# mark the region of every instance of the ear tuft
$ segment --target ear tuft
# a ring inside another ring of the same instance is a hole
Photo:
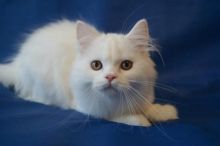
[[[93,27],[88,24],[84,23],[86,22],[81,21],[77,21],[76,24],[76,33],[77,39],[81,48],[86,48],[99,34],[99,32]]]
[[[142,19],[137,22],[126,36],[128,38],[134,41],[137,46],[145,46],[147,45],[150,38],[149,36],[148,25],[146,19]]]

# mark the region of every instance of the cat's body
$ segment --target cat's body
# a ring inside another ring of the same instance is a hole
[[[143,114],[152,121],[164,121],[177,118],[177,113],[174,107],[170,105],[163,105],[153,104],[154,98],[154,84],[157,74],[154,68],[154,64],[150,57],[148,52],[151,48],[148,48],[149,39],[147,24],[145,20],[139,21],[127,35],[110,33],[106,34],[98,32],[91,26],[80,21],[76,22],[65,20],[50,24],[33,32],[21,46],[20,51],[10,64],[0,65],[0,81],[6,86],[13,85],[20,96],[25,99],[42,103],[56,105],[65,108],[71,108],[96,117],[107,119],[134,125],[149,125],[149,122]]]

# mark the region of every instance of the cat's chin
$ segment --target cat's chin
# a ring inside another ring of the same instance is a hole
[[[97,88],[96,89],[100,92],[107,95],[117,94],[119,91],[117,85],[113,84],[105,84],[101,86],[100,86]]]

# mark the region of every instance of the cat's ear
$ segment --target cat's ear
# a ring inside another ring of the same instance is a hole
[[[134,41],[137,46],[142,46],[142,47],[147,45],[149,41],[149,36],[148,25],[146,19],[142,19],[137,22],[126,36],[128,38]]]
[[[81,21],[77,21],[76,24],[76,33],[77,39],[81,48],[86,48],[99,34],[99,32],[93,27],[88,24],[85,23]]]

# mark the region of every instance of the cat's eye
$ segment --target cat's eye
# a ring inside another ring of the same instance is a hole
[[[133,62],[129,60],[124,60],[123,62],[122,60],[121,67],[123,70],[128,70],[132,68],[133,64]]]
[[[102,68],[102,64],[101,61],[97,60],[95,60],[91,62],[91,68],[96,71],[101,69]]]

